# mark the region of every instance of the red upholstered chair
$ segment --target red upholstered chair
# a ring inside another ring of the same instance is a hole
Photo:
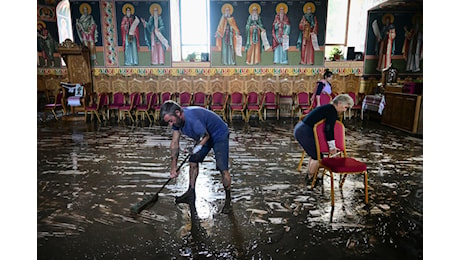
[[[228,95],[224,93],[220,92],[213,92],[211,96],[211,102],[209,106],[209,109],[217,114],[222,116],[223,120],[226,121],[226,112],[228,99]]]
[[[249,92],[246,96],[245,106],[246,114],[246,122],[248,122],[250,118],[251,113],[256,112],[258,115],[259,120],[263,120],[262,114],[263,104],[263,100],[264,96],[259,94],[255,92]]]
[[[233,92],[230,96],[229,110],[230,114],[229,117],[231,123],[234,116],[235,111],[236,112],[241,113],[242,117],[243,120],[246,121],[244,110],[245,110],[245,101],[244,94],[240,92]]]
[[[125,94],[122,92],[115,92],[111,97],[110,103],[107,106],[107,118],[110,118],[110,113],[111,111],[116,112],[113,114],[118,115],[119,113],[119,107],[123,105],[124,104]]]
[[[118,121],[124,120],[125,119],[125,115],[128,115],[132,122],[135,122],[134,118],[132,113],[135,113],[135,110],[140,101],[140,93],[136,92],[132,92],[129,96],[128,102],[123,105],[119,107],[119,117]]]
[[[300,92],[296,94],[295,104],[294,107],[295,113],[300,117],[303,113],[306,109],[307,110],[311,109],[310,98],[310,94],[307,92]]]
[[[150,107],[149,112],[149,113],[152,117],[154,121],[159,119],[156,117],[159,116],[159,112],[161,108],[159,93],[153,93]]]
[[[186,107],[191,105],[192,103],[192,93],[188,92],[184,91],[186,92],[183,92],[179,93],[178,98],[178,102],[181,107]]]
[[[143,102],[137,105],[135,113],[136,115],[136,121],[138,120],[138,116],[141,115],[141,119],[144,120],[146,115],[150,123],[152,123],[152,119],[150,117],[149,113],[151,109],[152,105],[152,100],[154,96],[154,94],[153,92],[149,92],[143,95]]]
[[[161,106],[164,103],[168,100],[173,100],[175,95],[173,93],[169,92],[162,92],[159,94],[159,98],[160,98],[158,103],[154,108],[154,117],[155,119],[159,119]]]
[[[44,118],[46,121],[46,113],[47,111],[51,111],[53,114],[55,119],[58,120],[56,112],[57,110],[61,110],[64,114],[65,113],[64,96],[64,92],[63,90],[59,90],[59,92],[55,95],[54,100],[54,102],[46,104],[45,103],[44,110]]]
[[[93,115],[95,115],[99,123],[101,123],[101,119],[100,116],[101,114],[104,120],[106,119],[105,114],[104,107],[107,106],[108,101],[108,97],[107,93],[102,92],[98,94],[96,93],[92,93],[88,95],[87,96],[84,105],[85,119],[86,119],[88,112],[91,116],[91,122],[93,119]]]
[[[313,129],[315,139],[317,154],[319,161],[320,168],[323,168],[330,173],[331,191],[331,200],[332,208],[334,205],[334,180],[333,173],[343,174],[340,180],[339,186],[340,190],[343,186],[345,179],[348,174],[364,174],[364,181],[365,203],[368,204],[368,179],[367,166],[366,164],[355,159],[347,156],[345,133],[345,126],[340,121],[336,121],[334,128],[334,138],[339,154],[330,156],[328,155],[329,149],[324,131],[325,125],[325,120],[321,120],[320,122],[316,123]],[[311,186],[313,189],[319,170],[319,169],[314,173],[314,177]],[[326,155],[323,157],[320,155]]]
[[[331,103],[333,98],[332,97],[332,96],[324,92],[320,94],[320,106],[323,105]],[[311,111],[315,108],[317,107],[317,102],[316,97],[313,102],[310,107],[310,108],[303,110],[302,113],[304,115],[308,114]],[[300,121],[300,116],[299,119]]]
[[[279,107],[279,97],[278,93],[270,92],[266,92],[264,95],[263,102],[264,118],[266,121],[266,114],[267,110],[275,110],[277,120],[279,120],[279,112],[280,114]]]
[[[358,95],[357,97],[355,92],[348,92],[347,94],[353,99],[354,103],[354,104],[349,110],[349,118],[351,118],[353,112],[353,115],[358,114],[358,112],[360,112],[362,108],[362,100]],[[346,112],[345,115],[346,117]]]
[[[206,93],[202,92],[197,92],[193,94],[192,104],[195,106],[199,106],[204,108],[208,108],[208,97]]]

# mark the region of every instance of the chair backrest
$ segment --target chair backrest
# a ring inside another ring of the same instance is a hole
[[[212,95],[212,101],[211,101],[213,105],[224,105],[225,98],[224,97],[224,93],[220,92],[214,92]]]
[[[140,102],[140,97],[141,99],[140,93],[136,92],[132,92],[130,95],[130,106],[132,109],[136,108],[136,107]]]
[[[309,97],[309,93],[305,92],[300,92],[298,93],[297,94],[297,101],[298,105],[309,105],[310,101]]]
[[[247,95],[247,105],[258,105],[260,104],[259,95],[258,93],[254,92],[249,92]]]
[[[239,92],[233,92],[230,97],[230,106],[234,106],[235,105],[239,106],[243,104],[244,100],[243,95],[243,93]]]
[[[322,153],[328,153],[329,149],[325,133],[325,118],[314,125],[314,134],[318,159],[319,159]],[[334,126],[334,138],[336,146],[338,150],[343,151],[344,156],[346,157],[345,133],[344,124],[337,120]]]
[[[55,101],[54,104],[57,105],[64,105],[64,93],[63,91],[59,91],[56,95],[55,97]]]
[[[179,104],[182,106],[189,106],[191,105],[192,95],[190,92],[181,92],[179,95]]]
[[[347,94],[353,99],[354,103],[354,105],[357,105],[358,103],[357,96],[356,98],[356,93],[354,92],[348,92]]]
[[[193,104],[199,106],[206,106],[207,104],[207,95],[203,92],[197,92],[193,94]]]
[[[158,93],[152,93],[151,99],[150,108],[154,108],[158,106],[160,106],[159,100],[159,96]]]
[[[277,104],[277,94],[276,94],[273,92],[266,92],[264,95],[264,103],[269,105],[273,105]]]
[[[119,105],[123,105],[124,103],[124,93],[122,92],[117,92],[113,94],[112,99],[112,103],[110,104]]]
[[[332,99],[331,95],[330,95],[326,93],[321,93],[320,96],[320,105],[322,105],[329,104],[332,100]]]
[[[108,105],[109,101],[109,97],[107,93],[106,92],[102,92],[98,95],[100,95],[100,107],[103,107]]]
[[[172,96],[172,93],[170,92],[162,92],[161,95],[161,104],[165,103],[165,101],[170,100]]]

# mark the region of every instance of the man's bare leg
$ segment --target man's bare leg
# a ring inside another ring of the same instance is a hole
[[[221,212],[225,214],[229,214],[232,210],[231,205],[231,178],[230,174],[228,170],[224,170],[226,171],[221,171],[223,185],[224,187],[226,197],[225,198],[225,202],[224,207],[223,207]]]

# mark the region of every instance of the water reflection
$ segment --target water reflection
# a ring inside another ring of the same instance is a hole
[[[188,164],[184,165],[178,178],[173,180],[160,192],[158,201],[151,207],[134,216],[130,214],[130,206],[149,194],[155,194],[169,178],[169,146],[171,132],[164,126],[121,125],[66,122],[50,122],[39,123],[37,139],[37,188],[38,194],[37,231],[39,259],[162,259],[181,258],[238,259],[303,259],[318,256],[329,259],[362,257],[370,259],[398,259],[419,258],[423,249],[423,159],[422,140],[380,127],[347,122],[347,147],[350,155],[367,163],[369,174],[369,206],[364,205],[364,188],[361,176],[348,176],[342,190],[337,188],[338,178],[335,191],[336,204],[333,210],[330,203],[330,178],[324,178],[323,185],[312,190],[306,187],[304,181],[306,164],[301,173],[296,170],[301,154],[300,148],[292,136],[294,122],[252,121],[248,125],[235,120],[230,127],[230,171],[232,175],[232,195],[233,213],[228,215],[218,213],[225,200],[220,173],[216,170],[212,153],[200,166],[195,207],[174,204],[174,198],[188,189]],[[182,140],[181,147],[187,147],[187,140]]]

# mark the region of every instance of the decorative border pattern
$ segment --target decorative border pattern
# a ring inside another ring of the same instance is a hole
[[[115,16],[113,11],[114,9],[114,5],[113,1],[101,1],[102,6],[101,10],[102,20],[102,24],[104,48],[105,64],[111,67],[118,66],[118,62],[117,51],[115,40],[117,38],[116,31],[114,27]]]
[[[310,76],[312,75],[323,74],[326,68],[320,67],[322,68],[147,68],[138,67],[134,68],[93,68],[92,71],[94,76],[104,75],[113,76],[119,74],[125,76],[137,75],[142,76],[152,75],[157,76],[169,75],[174,76],[207,76],[220,75],[224,76],[241,75],[241,76],[254,75],[258,76],[263,75],[270,75],[277,76],[285,74],[290,76],[305,75]],[[334,74],[338,74],[340,76],[346,76],[352,74],[358,76],[363,76],[363,68],[329,68]],[[67,69],[60,69],[38,68],[36,73],[39,75],[67,75]]]

